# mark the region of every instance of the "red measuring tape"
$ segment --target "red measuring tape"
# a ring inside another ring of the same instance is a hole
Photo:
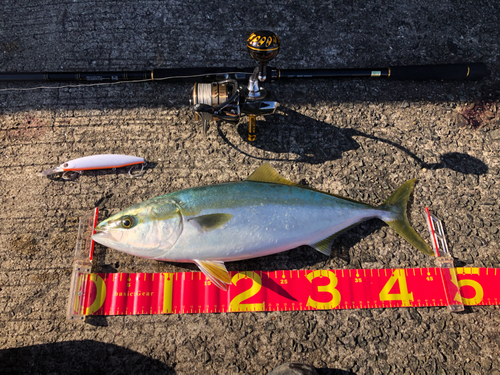
[[[466,305],[498,305],[500,298],[500,269],[490,268],[453,268],[450,259],[441,259],[442,267],[402,269],[291,270],[230,272],[232,283],[226,292],[218,288],[200,272],[164,273],[91,273],[92,240],[84,242],[81,238],[90,238],[97,219],[97,210],[80,223],[79,232],[67,314],[68,319],[82,319],[88,315],[119,315],[164,314],[242,312],[249,311],[282,311],[439,306],[449,306],[452,311],[459,311]]]
[[[81,274],[78,279],[77,296],[73,305],[73,315],[127,315],[150,314],[215,313],[231,312],[311,310],[441,306],[446,306],[450,303],[441,278],[451,278],[449,269],[438,268],[416,268],[412,269],[388,269],[318,270],[314,271],[298,270],[284,270],[268,272],[230,272],[232,283],[226,292],[216,287],[200,272],[164,273],[119,273],[109,274],[99,273]],[[500,270],[488,268],[457,268],[458,284],[453,297],[462,298],[465,305],[498,305],[500,297]]]

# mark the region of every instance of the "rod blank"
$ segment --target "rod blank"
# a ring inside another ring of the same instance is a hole
[[[473,63],[469,64],[453,64],[431,65],[399,66],[384,68],[348,69],[295,69],[291,70],[287,69],[282,70],[276,69],[272,70],[273,75],[273,79],[313,78],[343,78],[366,77],[379,77],[398,80],[475,80],[487,77],[489,75],[489,71],[484,63]]]
[[[490,72],[484,63],[423,65],[409,66],[397,66],[385,68],[347,69],[287,69],[267,68],[269,73],[267,80],[303,79],[312,78],[343,78],[366,77],[379,77],[398,80],[476,80],[487,77]],[[252,72],[253,68],[206,67],[202,68],[157,69],[146,71],[105,72],[60,72],[44,73],[36,72],[0,73],[0,82],[11,81],[80,81],[90,83],[128,81],[149,79],[156,80],[166,80],[170,82],[209,82],[227,79],[229,75],[240,81],[245,81]]]

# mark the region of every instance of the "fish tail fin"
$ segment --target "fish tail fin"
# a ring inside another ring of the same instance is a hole
[[[406,181],[378,208],[392,213],[391,217],[380,217],[385,222],[416,248],[428,255],[434,256],[434,252],[428,244],[424,240],[411,226],[408,220],[407,215],[406,208],[410,195],[413,190],[416,179]]]

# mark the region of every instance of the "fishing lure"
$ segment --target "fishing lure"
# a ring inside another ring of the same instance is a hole
[[[82,174],[84,170],[114,169],[130,166],[129,175],[133,177],[137,177],[143,174],[144,168],[146,166],[146,162],[144,158],[134,156],[115,154],[102,154],[100,155],[96,155],[88,156],[68,161],[56,167],[51,168],[40,173],[41,176],[48,176],[61,173],[64,180],[73,180],[78,174]],[[141,169],[137,172],[134,171],[141,165]]]

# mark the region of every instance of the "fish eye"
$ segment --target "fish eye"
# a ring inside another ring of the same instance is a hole
[[[121,225],[122,227],[127,229],[131,228],[134,224],[134,220],[133,217],[129,216],[125,216],[121,221]]]

